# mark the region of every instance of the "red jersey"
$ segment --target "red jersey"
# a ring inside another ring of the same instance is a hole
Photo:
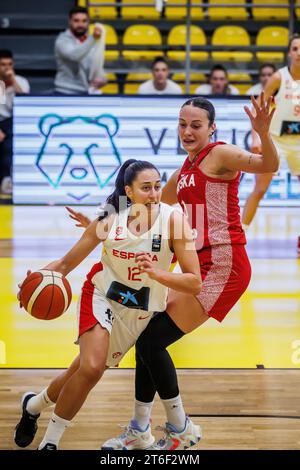
[[[244,232],[241,225],[238,192],[240,177],[240,171],[234,179],[227,181],[217,178],[213,178],[206,175],[200,170],[199,165],[214,146],[224,144],[224,142],[209,143],[199,154],[192,164],[187,157],[179,173],[177,188],[177,192],[178,200],[188,218],[194,233],[197,251],[209,247],[217,245],[224,245],[245,244],[246,240]]]

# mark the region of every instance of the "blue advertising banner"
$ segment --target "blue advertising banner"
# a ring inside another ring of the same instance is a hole
[[[14,106],[14,136],[13,197],[14,203],[25,204],[100,204],[112,191],[116,174],[121,164],[130,157],[150,161],[158,167],[164,182],[181,165],[185,157],[185,153],[180,146],[177,135],[177,125],[179,109],[185,100],[185,97],[105,96],[90,97],[34,96],[15,97]],[[248,99],[238,98],[211,99],[216,109],[217,123],[216,139],[235,144],[248,149],[250,142],[250,122],[243,108]],[[284,160],[279,174],[275,176],[263,202],[267,205],[300,205],[300,185],[295,177],[291,177]],[[253,188],[254,176],[248,174],[243,176],[240,187],[240,200],[244,200]]]

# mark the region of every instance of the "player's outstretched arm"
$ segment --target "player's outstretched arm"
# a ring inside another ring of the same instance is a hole
[[[269,129],[272,118],[275,111],[275,107],[270,111],[272,100],[272,96],[265,102],[264,95],[263,91],[257,101],[252,95],[251,99],[254,111],[252,113],[246,105],[245,110],[251,121],[253,130],[257,133],[261,141],[262,153],[258,155],[245,151],[234,145],[227,145],[217,146],[214,150],[217,154],[220,162],[224,171],[242,171],[250,173],[272,173],[277,171],[279,166],[279,159],[277,151],[269,133]]]
[[[97,219],[91,223],[78,241],[65,256],[58,260],[54,261],[43,268],[59,272],[65,276],[78,266],[101,242],[105,241],[109,232],[114,216],[112,215],[100,221]]]

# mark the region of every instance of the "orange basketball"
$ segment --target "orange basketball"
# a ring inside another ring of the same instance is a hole
[[[31,273],[25,280],[20,289],[20,302],[27,312],[37,319],[52,320],[62,315],[68,308],[70,304],[72,296],[71,286],[66,278],[60,273],[48,270],[41,270]]]

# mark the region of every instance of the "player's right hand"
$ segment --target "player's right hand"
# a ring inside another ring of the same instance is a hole
[[[80,212],[78,212],[67,206],[66,205],[66,209],[69,213],[69,217],[79,223],[75,224],[75,226],[79,227],[86,228],[90,225],[91,221],[89,218]]]
[[[26,279],[31,273],[32,272],[31,270],[27,270],[27,274],[25,279],[22,282],[18,284],[19,290],[17,294],[17,300],[18,298],[20,308],[24,307],[23,306],[20,300],[20,290],[22,285]]]

